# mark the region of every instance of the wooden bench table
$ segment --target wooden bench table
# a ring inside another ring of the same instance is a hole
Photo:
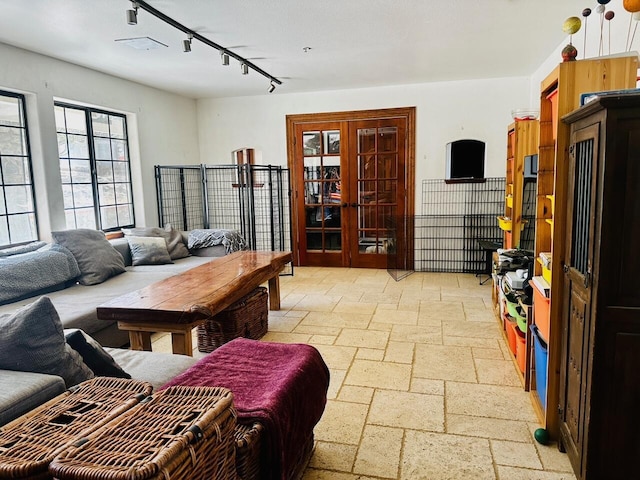
[[[119,329],[129,331],[131,350],[151,350],[151,334],[158,331],[171,333],[173,353],[192,355],[192,329],[236,302],[262,284],[268,281],[269,299],[269,309],[280,310],[279,274],[292,259],[291,252],[270,252],[240,251],[226,256],[213,259],[209,262],[130,293],[115,298],[97,307],[97,318],[107,320],[117,320]]]

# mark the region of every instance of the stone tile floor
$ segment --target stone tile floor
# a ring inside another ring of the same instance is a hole
[[[567,456],[559,452],[555,444],[543,446],[534,441],[533,432],[540,426],[504,341],[491,306],[491,287],[478,285],[478,279],[469,274],[415,273],[397,282],[384,270],[313,267],[295,267],[294,276],[281,277],[282,309],[269,315],[269,333],[262,339],[268,341],[309,343],[319,349],[331,371],[329,398],[323,418],[315,428],[316,448],[303,480],[365,480],[369,479],[428,480],[496,479],[503,480],[575,480]],[[169,336],[165,335],[154,341],[154,348],[170,350]]]

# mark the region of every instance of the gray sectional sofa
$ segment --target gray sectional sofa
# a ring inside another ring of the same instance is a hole
[[[189,250],[186,257],[173,259],[173,263],[163,264],[134,265],[129,240],[124,237],[108,241],[124,260],[124,271],[94,285],[83,285],[72,281],[57,285],[54,291],[43,292],[41,288],[34,288],[35,296],[0,305],[0,317],[16,316],[16,312],[33,303],[44,295],[50,299],[59,317],[59,322],[64,329],[80,329],[97,341],[132,378],[148,381],[156,387],[162,385],[179,373],[185,370],[195,362],[193,358],[179,355],[132,351],[126,349],[128,338],[127,333],[118,330],[116,323],[98,319],[96,315],[96,307],[109,299],[132,291],[210,261],[211,257],[224,255],[228,249],[225,245],[206,246]],[[32,373],[14,368],[2,369],[2,356],[9,354],[0,350],[0,426],[34,408],[64,391],[67,386],[64,379],[59,376],[42,373]],[[188,232],[180,232],[181,247],[186,251]],[[44,264],[39,270],[46,273],[47,269]],[[68,245],[72,253],[74,245]],[[0,260],[0,270],[4,266]],[[146,232],[138,230],[137,234]]]

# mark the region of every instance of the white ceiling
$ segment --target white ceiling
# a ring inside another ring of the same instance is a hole
[[[568,16],[579,15],[585,6],[596,7],[596,0],[209,0],[146,0],[150,5],[203,36],[249,60],[283,82],[274,94],[369,87],[467,79],[530,75],[567,37],[562,31],[562,23]],[[0,0],[0,42],[8,44],[193,98],[267,94],[268,80],[255,72],[242,76],[238,62],[232,59],[229,67],[222,67],[218,51],[194,40],[192,52],[183,54],[182,42],[186,35],[140,9],[137,26],[127,25],[125,11],[131,8],[130,0]],[[169,46],[156,50],[135,50],[113,41],[119,38],[151,37]],[[303,52],[303,47],[312,47],[308,53]]]

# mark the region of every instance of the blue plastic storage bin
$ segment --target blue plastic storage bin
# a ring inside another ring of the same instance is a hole
[[[536,389],[542,405],[543,409],[546,409],[547,376],[548,354],[548,348],[546,343],[542,338],[536,325],[532,324],[530,328],[533,335],[534,343],[534,357],[535,367]]]

